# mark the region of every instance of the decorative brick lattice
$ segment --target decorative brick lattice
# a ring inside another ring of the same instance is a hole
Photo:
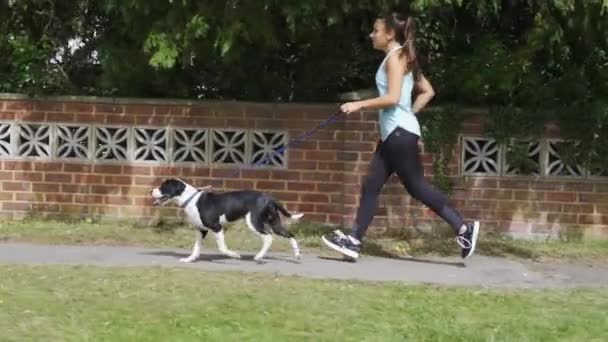
[[[479,174],[496,175],[500,173],[500,158],[501,156],[497,142],[495,140],[486,138],[474,138],[464,137],[463,142],[462,160],[463,164],[463,173],[472,175]]]
[[[579,178],[598,177],[608,177],[608,170],[599,169],[588,171],[580,165],[573,165],[562,159],[560,152],[567,148],[576,148],[576,144],[572,145],[561,140],[549,139],[538,141],[515,141],[512,148],[522,148],[526,150],[528,159],[524,161],[526,171],[509,165],[507,147],[500,145],[493,139],[481,137],[463,137],[461,154],[462,174],[467,175],[530,176]]]
[[[47,124],[18,124],[17,129],[17,133],[16,148],[17,156],[22,157],[47,158],[51,157],[51,126]]]
[[[210,165],[251,165],[281,168],[286,167],[286,156],[284,148],[288,140],[288,134],[284,131],[266,131],[234,129],[136,127],[124,126],[22,123],[0,122],[0,158],[84,161],[93,161],[97,163],[150,163],[158,165],[180,165],[185,164]]]

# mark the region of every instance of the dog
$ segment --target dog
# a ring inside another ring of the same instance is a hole
[[[261,248],[254,258],[258,262],[262,261],[270,248],[273,241],[273,233],[283,237],[289,239],[295,258],[300,259],[301,253],[294,235],[282,225],[280,213],[294,221],[298,221],[304,214],[291,214],[277,201],[269,195],[262,192],[251,190],[242,190],[219,193],[209,191],[210,187],[199,189],[192,186],[182,179],[170,178],[163,181],[158,187],[151,189],[151,196],[154,200],[154,206],[161,206],[172,201],[184,209],[188,221],[195,226],[196,234],[196,239],[191,253],[188,257],[180,259],[181,262],[190,263],[198,259],[200,255],[202,242],[209,231],[214,233],[218,249],[223,254],[232,258],[240,258],[239,254],[231,250],[226,246],[224,238],[223,224],[244,218],[248,228],[261,237],[263,243]],[[270,226],[270,230],[266,230],[266,226]]]

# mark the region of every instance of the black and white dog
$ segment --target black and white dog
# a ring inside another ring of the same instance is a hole
[[[239,254],[227,248],[224,238],[223,224],[244,218],[248,228],[261,237],[264,244],[253,260],[262,261],[269,249],[273,240],[272,232],[283,237],[288,238],[296,258],[300,258],[301,254],[295,237],[281,223],[279,212],[297,222],[304,214],[291,214],[272,197],[259,191],[245,190],[218,193],[205,191],[209,188],[198,189],[179,179],[172,178],[164,181],[159,187],[152,189],[151,194],[154,199],[154,205],[158,206],[172,201],[184,209],[188,221],[196,227],[196,238],[191,255],[179,260],[183,262],[193,262],[200,256],[202,240],[206,237],[209,230],[214,233],[219,251],[224,255],[235,258],[240,258]],[[266,225],[270,227],[271,232],[266,229]]]

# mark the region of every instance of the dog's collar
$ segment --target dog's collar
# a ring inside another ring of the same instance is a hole
[[[183,208],[187,207],[196,195],[202,192],[200,189],[199,191],[198,191],[194,193],[187,199],[186,200],[180,207]]]

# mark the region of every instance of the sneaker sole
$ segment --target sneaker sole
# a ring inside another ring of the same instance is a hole
[[[464,258],[465,259],[466,259],[472,255],[474,254],[475,249],[478,236],[480,227],[480,223],[479,221],[475,221],[474,224],[471,244],[471,248],[469,252]]]
[[[358,259],[359,255],[358,253],[345,248],[343,248],[339,246],[334,244],[328,240],[323,236],[322,235],[322,239],[325,244],[332,249],[340,253],[353,259]]]

